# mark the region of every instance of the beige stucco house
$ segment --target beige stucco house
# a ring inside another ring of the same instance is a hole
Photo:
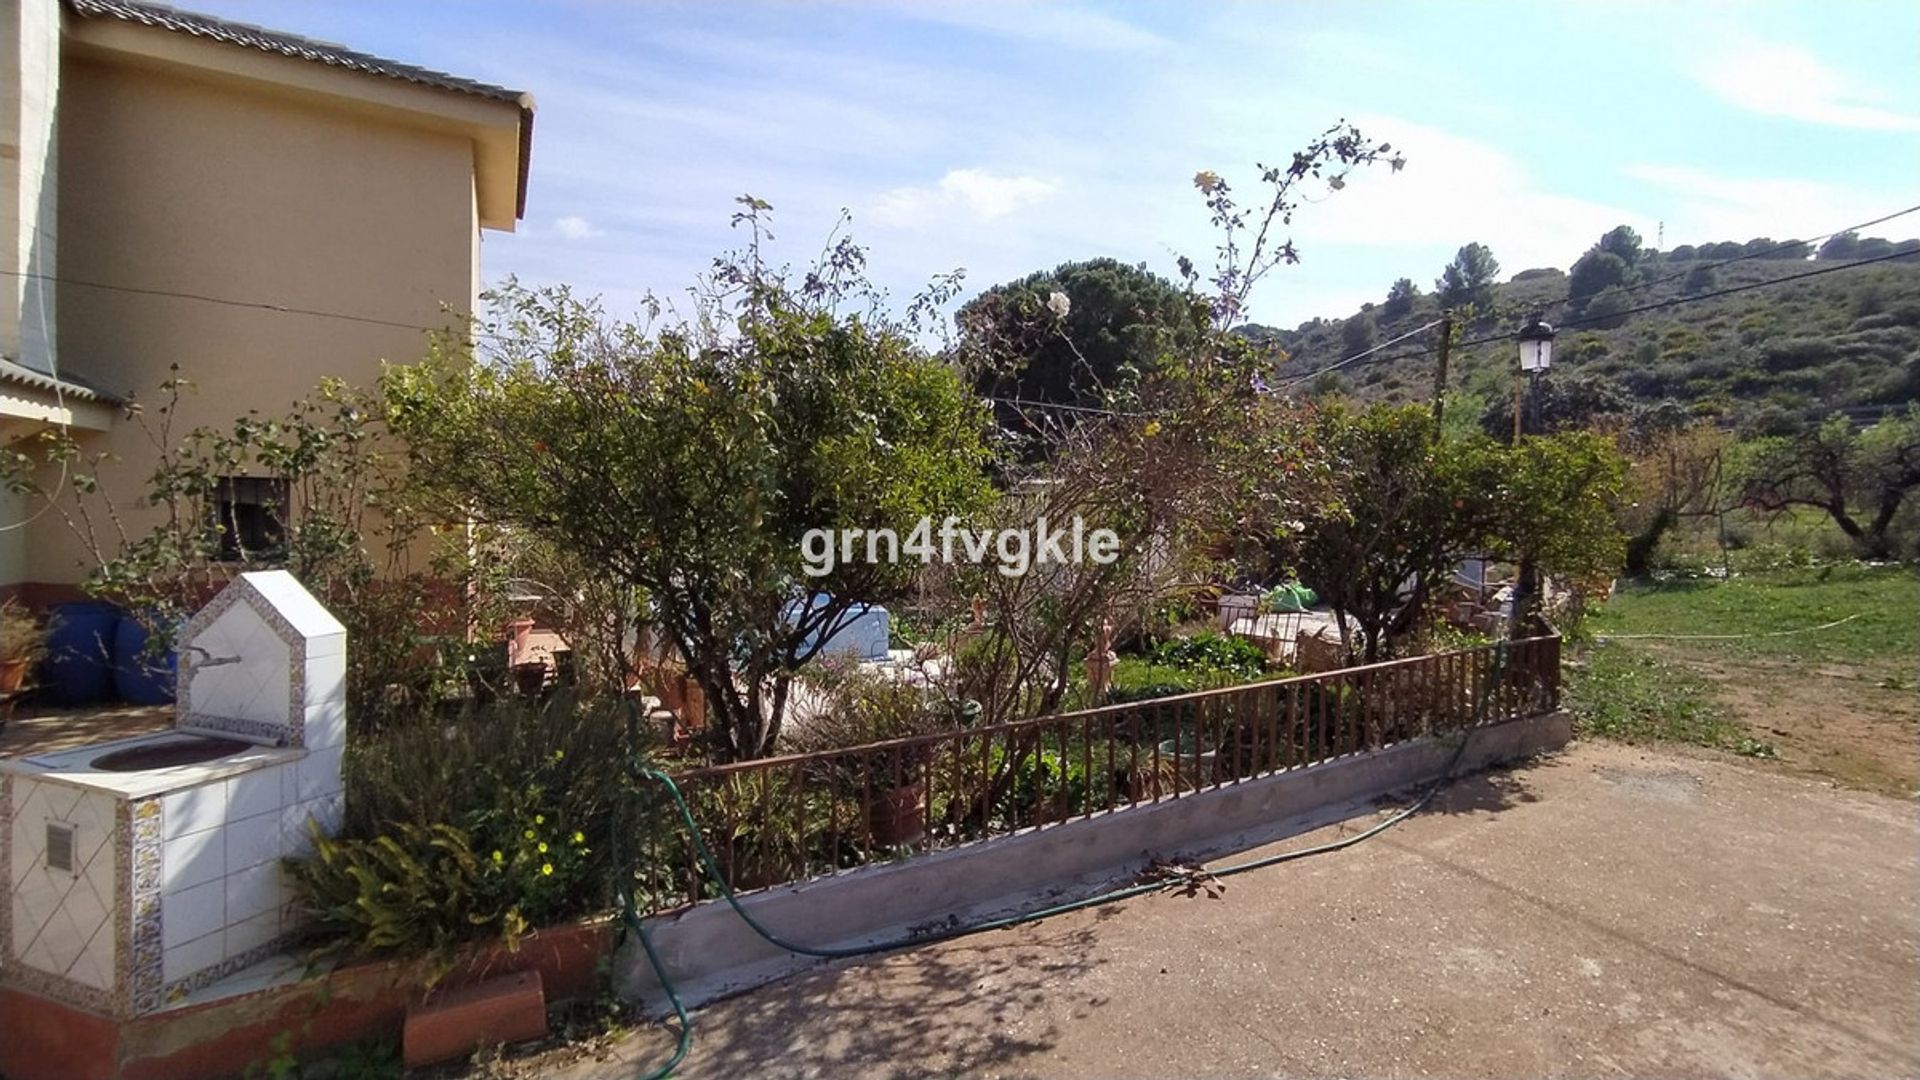
[[[512,230],[524,212],[533,110],[529,95],[281,33],[130,0],[0,0],[0,407],[0,444],[49,423],[71,424],[89,449],[111,450],[135,468],[120,468],[123,502],[136,494],[153,450],[119,405],[131,396],[151,398],[174,364],[199,388],[182,402],[177,427],[225,423],[252,409],[280,414],[328,375],[369,385],[383,362],[418,359],[430,328],[452,327],[477,301],[482,230]],[[65,524],[22,498],[0,494],[0,592],[53,595],[87,569]]]

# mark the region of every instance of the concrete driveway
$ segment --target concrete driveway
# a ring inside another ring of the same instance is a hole
[[[881,958],[827,967],[702,1010],[684,1077],[991,1077],[1536,1076],[1887,1077],[1920,1075],[1920,958],[1915,805],[1709,760],[1584,742],[1558,757],[1456,783],[1424,814],[1347,851],[1231,877],[1221,899],[1165,894]],[[578,1062],[544,1076],[625,1078],[667,1054],[672,1039],[658,1027],[629,1036],[605,1060]],[[1371,814],[1274,846],[1278,851],[1367,826]]]

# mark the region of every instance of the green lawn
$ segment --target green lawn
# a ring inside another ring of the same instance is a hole
[[[1726,580],[1680,580],[1624,586],[1581,626],[1572,652],[1566,697],[1583,733],[1635,742],[1683,742],[1756,758],[1779,758],[1783,766],[1857,787],[1905,797],[1920,783],[1914,747],[1920,739],[1920,706],[1914,695],[1915,670],[1920,664],[1920,580],[1908,568],[1843,565],[1749,574]]]
[[[1854,662],[1887,658],[1920,659],[1920,580],[1907,568],[1843,565],[1752,574],[1724,581],[1707,579],[1626,585],[1589,620],[1585,629],[1593,635],[1761,635],[1734,640],[1698,641],[1697,645],[1739,656],[1786,662]],[[1850,620],[1824,631],[1809,629],[1844,618]]]

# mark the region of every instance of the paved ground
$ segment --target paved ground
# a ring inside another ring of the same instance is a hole
[[[1734,765],[1601,743],[1455,785],[1429,812],[1350,850],[1231,878],[1221,900],[1166,895],[809,974],[703,1010],[685,1077],[1569,1076],[1887,1077],[1920,1075],[1920,974],[1915,805]],[[543,1076],[624,1078],[667,1054],[671,1038],[658,1027],[631,1035],[605,1060],[540,1071]],[[1335,828],[1275,848],[1331,836]]]

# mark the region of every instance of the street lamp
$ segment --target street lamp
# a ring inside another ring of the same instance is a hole
[[[1519,343],[1519,373],[1526,375],[1525,395],[1520,380],[1516,379],[1514,391],[1513,435],[1516,445],[1525,431],[1523,407],[1526,401],[1537,401],[1537,386],[1540,375],[1550,367],[1555,330],[1536,313],[1517,335]]]
[[[1526,399],[1538,413],[1538,382],[1541,374],[1551,366],[1555,330],[1536,313],[1517,335],[1519,346],[1519,371],[1526,376]],[[1513,604],[1509,628],[1509,637],[1524,633],[1539,591],[1538,569],[1531,551],[1523,553],[1518,565],[1512,598]],[[1522,383],[1517,378],[1515,384],[1513,439],[1516,450],[1524,433]]]
[[[1551,366],[1554,337],[1556,333],[1553,327],[1545,322],[1536,314],[1518,333],[1521,370],[1530,374],[1545,370]]]

